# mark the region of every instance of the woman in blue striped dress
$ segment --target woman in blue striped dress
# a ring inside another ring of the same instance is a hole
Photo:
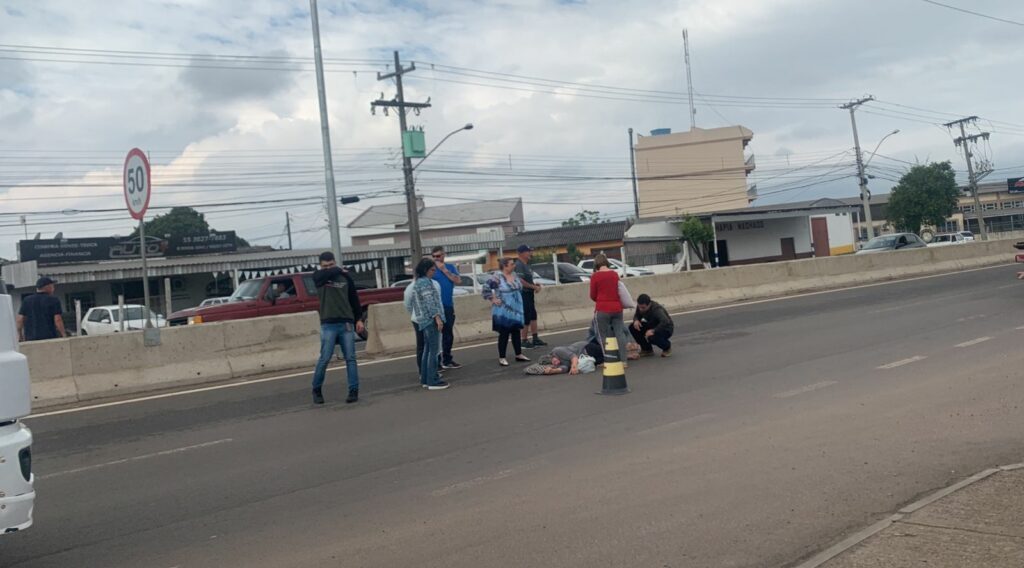
[[[514,270],[515,266],[514,259],[505,258],[499,261],[499,272],[492,277],[483,288],[483,297],[491,303],[492,321],[492,329],[498,333],[498,343],[499,365],[508,367],[509,363],[506,357],[508,342],[511,338],[516,361],[530,361],[522,352],[520,332],[524,325],[523,316],[522,283]]]

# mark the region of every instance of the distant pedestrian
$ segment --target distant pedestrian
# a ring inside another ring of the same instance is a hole
[[[507,346],[511,338],[516,361],[530,361],[522,352],[520,331],[524,326],[523,284],[519,275],[515,272],[516,264],[514,260],[505,258],[499,261],[500,271],[489,279],[483,289],[483,297],[491,303],[492,321],[492,329],[498,333],[498,343],[499,365],[508,367]]]
[[[336,345],[340,345],[345,360],[348,385],[348,395],[345,403],[353,403],[358,400],[359,390],[359,381],[356,357],[355,334],[364,332],[361,306],[355,285],[349,273],[337,264],[333,252],[327,251],[320,254],[320,269],[314,272],[313,277],[319,301],[319,313],[321,324],[321,344],[320,355],[315,368],[313,382],[313,400],[315,404],[323,404],[322,387],[325,380],[326,370]]]
[[[522,299],[524,318],[524,324],[521,334],[521,345],[525,348],[542,347],[548,345],[538,337],[537,326],[538,316],[535,301],[535,295],[541,292],[542,286],[534,283],[533,270],[530,265],[533,249],[525,244],[517,248],[518,258],[515,262],[515,271],[521,280],[522,288]],[[532,339],[529,337],[532,332]]]
[[[630,330],[632,335],[640,347],[640,356],[653,356],[653,347],[661,348],[661,357],[671,357],[671,344],[670,339],[674,332],[674,323],[667,311],[662,305],[654,301],[646,294],[641,294],[637,299],[637,305]]]
[[[62,307],[59,299],[54,296],[56,280],[46,277],[37,279],[36,293],[23,299],[16,321],[20,341],[34,341],[67,337],[62,316]]]
[[[629,338],[626,331],[623,319],[623,308],[619,290],[619,274],[610,267],[607,257],[603,254],[597,254],[594,259],[594,270],[591,276],[590,285],[590,297],[595,303],[595,317],[597,330],[603,347],[605,343],[605,338],[612,336],[617,339],[619,355],[621,359],[625,359],[628,350]]]
[[[414,268],[415,278],[409,286],[412,290],[409,304],[410,312],[414,314],[414,322],[422,335],[423,348],[420,357],[420,372],[421,386],[430,390],[445,390],[449,385],[438,376],[438,365],[441,333],[444,326],[444,310],[437,284],[433,279],[436,269],[434,260],[423,258]]]
[[[431,256],[436,265],[436,269],[433,278],[440,286],[442,303],[444,310],[444,326],[442,333],[441,369],[458,369],[462,366],[454,361],[452,354],[454,339],[454,332],[455,316],[453,295],[455,286],[461,284],[461,276],[456,266],[445,262],[445,251],[443,246],[437,246],[432,249]]]
[[[423,335],[417,323],[417,315],[412,302],[414,287],[409,285],[405,287],[403,299],[404,305],[409,312],[412,326],[416,340],[416,362],[418,370],[417,375],[421,372],[424,343]],[[441,293],[440,284],[435,280],[431,280],[439,296]],[[444,375],[439,371],[437,375],[439,379]],[[437,352],[440,353],[440,347]],[[438,366],[440,369],[440,362]]]

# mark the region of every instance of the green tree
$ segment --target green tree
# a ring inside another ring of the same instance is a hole
[[[588,210],[583,210],[561,224],[562,227],[575,227],[593,224],[606,223],[610,220],[601,217],[601,215],[598,211]]]
[[[566,254],[568,258],[570,263],[577,264],[583,258],[583,254],[579,251],[575,244],[568,244],[566,248],[567,250]]]
[[[145,227],[147,236],[162,237],[162,238],[209,234],[213,230],[205,219],[203,214],[190,207],[173,207],[169,212],[156,216],[145,223]],[[249,243],[240,237],[237,237],[237,246],[242,247],[250,247]],[[133,232],[133,236],[139,234],[137,230]]]
[[[687,217],[678,226],[683,240],[693,245],[693,249],[702,263],[706,263],[708,258],[707,250],[707,246],[714,238],[714,232],[711,226],[706,225],[699,219],[695,217]]]
[[[531,263],[547,263],[553,261],[553,252],[550,250],[539,250],[534,252],[532,256]]]
[[[895,226],[907,231],[918,232],[923,225],[941,226],[956,209],[961,193],[955,181],[955,173],[949,161],[924,165],[915,165],[903,176],[891,192],[888,205],[888,219]]]

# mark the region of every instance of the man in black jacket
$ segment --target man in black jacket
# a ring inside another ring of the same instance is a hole
[[[661,357],[671,357],[671,343],[669,339],[674,331],[674,323],[665,308],[657,302],[652,301],[649,295],[641,294],[637,299],[637,307],[634,314],[633,323],[630,330],[636,342],[641,346],[641,356],[648,356],[653,355],[653,345],[662,350]]]
[[[320,355],[315,369],[313,381],[313,400],[315,404],[323,404],[322,388],[325,378],[327,366],[333,354],[336,345],[340,345],[346,362],[346,370],[349,390],[346,404],[358,401],[359,382],[356,358],[355,333],[363,333],[362,310],[355,284],[347,271],[337,265],[334,254],[328,251],[320,254],[320,269],[314,272],[313,277],[319,300],[319,313],[321,325],[321,340]]]

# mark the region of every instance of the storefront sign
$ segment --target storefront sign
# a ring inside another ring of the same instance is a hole
[[[140,258],[140,242],[137,236],[133,238],[119,238],[109,237],[66,239],[43,239],[19,241],[19,257],[22,262],[35,260],[40,265],[94,262],[114,260],[128,260]],[[233,252],[237,250],[236,235],[234,231],[211,233],[207,235],[180,236],[167,239],[150,236],[145,237],[147,258],[181,256]]]

